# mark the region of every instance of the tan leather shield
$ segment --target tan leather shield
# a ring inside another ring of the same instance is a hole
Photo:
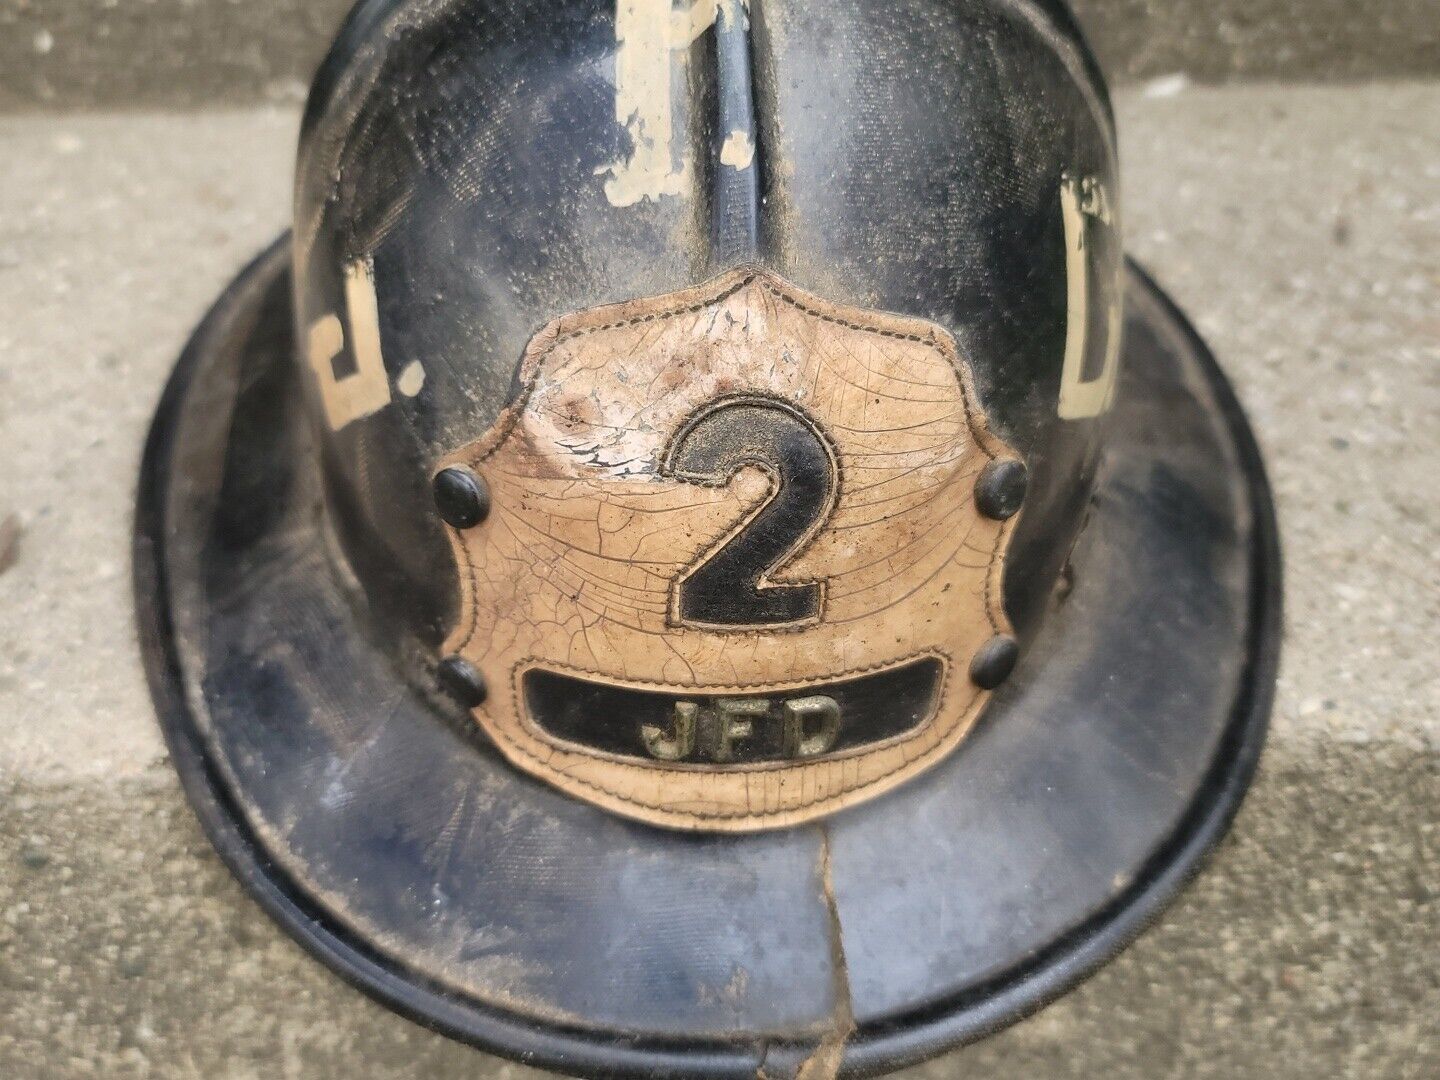
[[[474,470],[489,489],[492,509],[483,524],[451,532],[463,595],[461,618],[446,647],[478,669],[491,691],[474,716],[511,762],[576,797],[651,823],[688,829],[751,830],[798,823],[882,793],[936,762],[960,743],[989,695],[968,676],[972,656],[996,635],[1009,634],[999,584],[1013,519],[997,522],[977,512],[972,490],[983,467],[1012,453],[988,428],[952,336],[931,322],[827,303],[762,270],[743,268],[689,290],[563,316],[543,329],[526,349],[517,397],[490,430],[440,463]]]

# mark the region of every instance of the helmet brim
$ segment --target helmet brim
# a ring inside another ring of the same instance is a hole
[[[1088,518],[1040,632],[967,741],[944,762],[890,794],[808,826],[755,835],[685,835],[617,818],[512,770],[459,711],[410,682],[366,634],[362,598],[344,584],[327,538],[294,364],[288,241],[282,237],[223,293],[181,356],[158,410],[142,464],[134,557],[142,653],[172,759],[209,838],[244,885],[290,934],[349,981],[424,1025],[526,1063],[578,1074],[754,1077],[764,1062],[776,1074],[844,1037],[843,1072],[860,1075],[899,1067],[996,1030],[1063,992],[1120,950],[1180,888],[1227,827],[1255,770],[1270,710],[1280,638],[1280,562],[1273,508],[1256,443],[1222,372],[1181,314],[1138,267],[1129,268],[1124,371]]]

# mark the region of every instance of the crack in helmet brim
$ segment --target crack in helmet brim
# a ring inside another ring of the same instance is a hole
[[[185,351],[161,403],[144,459],[134,555],[144,659],[173,759],[208,834],[241,881],[294,937],[352,982],[424,1024],[527,1063],[587,1074],[753,1077],[761,1065],[778,1075],[822,1046],[855,1075],[893,1068],[994,1031],[1076,983],[1135,936],[1184,882],[1227,826],[1256,765],[1271,701],[1279,642],[1279,555],[1271,499],[1252,435],[1218,367],[1179,312],[1136,267],[1128,272],[1124,368],[1092,502],[1043,626],[959,753],[885,796],[798,828],[748,835],[688,836],[623,819],[515,771],[442,696],[406,682],[397,664],[365,635],[359,597],[336,571],[296,383],[287,242],[260,257],[222,296]]]

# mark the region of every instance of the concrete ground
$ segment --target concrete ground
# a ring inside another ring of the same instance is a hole
[[[351,0],[0,0],[0,110],[141,107],[298,100]],[[1104,0],[1070,0],[1098,56],[1112,80],[1140,79],[1175,73],[1210,82],[1228,78],[1324,80],[1432,76],[1440,69],[1440,21],[1430,0]]]
[[[1194,89],[1173,78],[1120,94],[1128,242],[1195,319],[1235,380],[1267,450],[1281,510],[1288,574],[1286,653],[1272,736],[1255,789],[1211,867],[1152,931],[1086,985],[1015,1029],[909,1075],[1074,1078],[1427,1078],[1440,1075],[1440,703],[1434,647],[1440,625],[1440,83]],[[277,107],[186,114],[74,113],[0,118],[0,1077],[525,1077],[537,1075],[450,1043],[386,1012],[327,973],[269,923],[218,863],[184,804],[156,728],[133,640],[128,570],[130,512],[142,436],[169,367],[192,325],[239,264],[285,225],[295,113]]]

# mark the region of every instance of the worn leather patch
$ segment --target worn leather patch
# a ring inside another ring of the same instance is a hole
[[[988,697],[967,674],[976,649],[1009,629],[1000,598],[1004,553],[1015,522],[987,519],[976,510],[972,489],[982,467],[1012,452],[989,431],[953,338],[931,322],[827,303],[762,270],[743,268],[692,289],[564,316],[544,328],[526,349],[516,398],[489,431],[436,466],[471,468],[490,490],[490,516],[476,527],[451,530],[462,595],[461,618],[446,646],[480,671],[491,691],[474,716],[512,763],[576,797],[628,816],[671,827],[739,831],[795,824],[878,795],[932,765],[960,743]]]

